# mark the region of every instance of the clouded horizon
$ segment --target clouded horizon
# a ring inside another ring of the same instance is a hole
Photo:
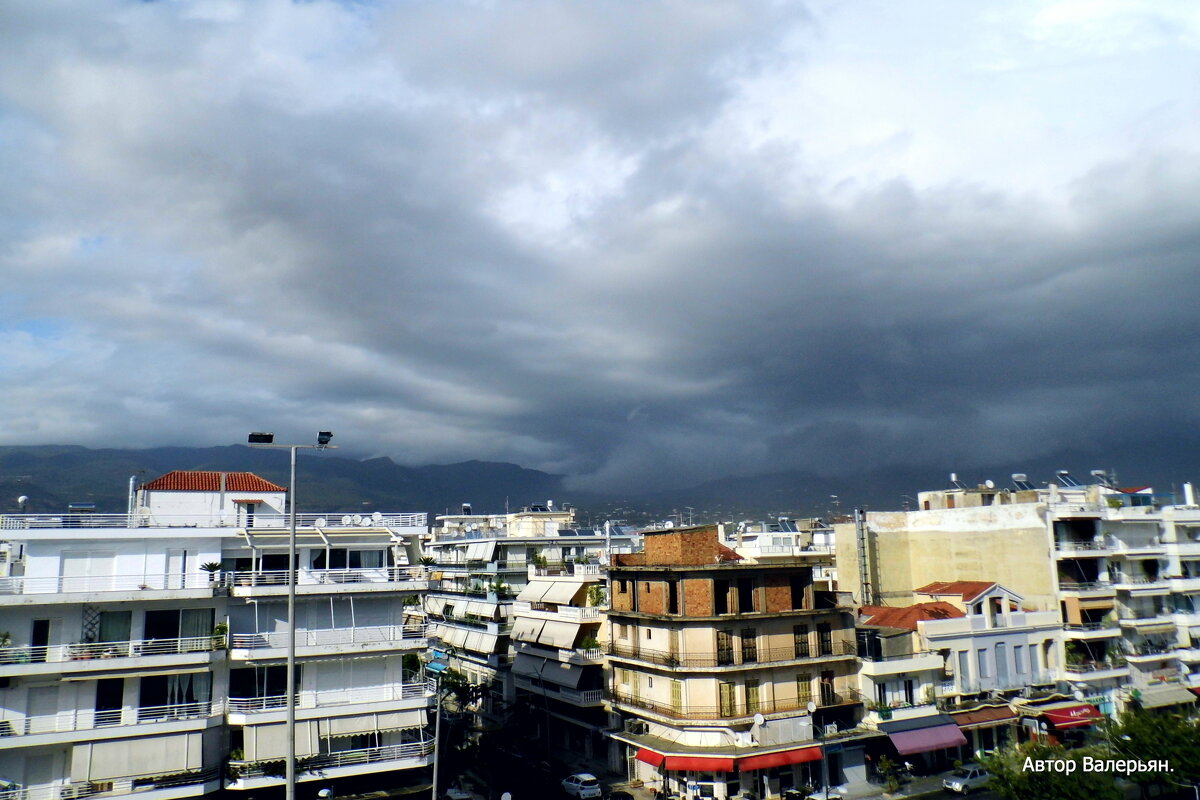
[[[344,455],[386,455],[404,464],[492,459],[569,475],[575,487],[602,490],[680,486],[723,475],[801,469],[832,476],[894,463],[958,466],[1032,459],[1079,446],[1126,448],[1198,427],[1200,387],[1200,9],[1190,2],[691,2],[88,2],[9,3],[0,15],[0,394],[4,443],[131,447],[241,443],[247,430],[273,430],[287,441],[332,428]]]

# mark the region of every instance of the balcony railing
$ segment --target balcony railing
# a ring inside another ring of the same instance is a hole
[[[33,787],[0,791],[0,800],[74,800],[93,796],[124,797],[151,790],[206,784],[219,781],[220,771],[216,769],[202,771],[163,773],[154,773],[110,779],[102,782],[76,782],[63,785]]]
[[[11,530],[71,528],[199,528],[220,527],[249,528],[254,530],[287,529],[290,524],[289,514],[281,513],[256,513],[248,520],[244,514],[231,510],[224,513],[192,514],[93,514],[89,513],[39,514],[12,514],[0,515],[0,529]],[[297,528],[312,529],[319,528],[368,527],[427,527],[427,514],[410,512],[348,515],[339,513],[302,513],[296,515]]]
[[[562,605],[553,605],[541,603],[531,603],[523,601],[518,601],[513,603],[512,609],[514,614],[529,613],[539,613],[550,614],[574,621],[591,621],[598,620],[602,614],[602,609],[593,606],[585,607]]]
[[[858,656],[862,661],[877,662],[883,662],[898,661],[930,657],[941,657],[940,653],[936,651],[919,651],[906,654],[884,655],[876,655],[859,653]]]
[[[403,643],[407,645],[421,645],[430,633],[433,626],[421,625],[385,625],[296,631],[296,647],[313,647],[376,643]],[[232,649],[274,649],[287,647],[287,630],[267,633],[234,634],[230,637]]]
[[[203,589],[215,587],[214,579],[207,573],[198,572],[183,574],[146,574],[30,577],[26,576],[0,578],[0,595],[52,594],[86,592],[121,592]]]
[[[436,683],[431,680],[377,687],[299,692],[296,698],[296,707],[302,709],[366,703],[387,702],[431,696],[436,692]],[[245,698],[229,698],[225,704],[229,713],[253,713],[270,711],[285,708],[286,694]]]
[[[0,719],[0,736],[20,736],[88,730],[107,727],[128,726],[156,722],[203,718],[223,713],[223,705],[219,702],[203,702],[105,710],[79,709],[59,712],[55,714]]]
[[[110,642],[80,643],[39,647],[12,647],[0,649],[0,664],[52,663],[101,659],[119,659],[207,652],[223,649],[226,643],[226,636],[217,634],[207,636]]]
[[[794,647],[756,648],[754,658],[746,659],[734,649],[727,654],[715,650],[707,651],[675,652],[651,649],[619,642],[609,643],[606,649],[610,655],[640,660],[671,667],[687,667],[708,668],[726,666],[740,666],[761,664],[767,666],[783,661],[802,660],[816,660],[854,656],[858,653],[855,643],[850,641],[835,641],[825,648],[799,648]]]
[[[1094,581],[1080,581],[1059,579],[1059,587],[1062,591],[1073,592],[1096,591],[1113,591],[1113,586],[1109,583]]]
[[[1086,632],[1093,631],[1114,630],[1119,629],[1118,621],[1114,620],[1109,622],[1075,623],[1067,623],[1063,625],[1064,630],[1075,632]]]
[[[337,569],[298,569],[296,582],[297,586],[368,583],[386,583],[428,581],[428,570],[423,567],[381,567],[377,568]],[[288,582],[288,570],[223,572],[222,584],[234,588],[248,586],[286,586]]]
[[[720,706],[707,706],[682,703],[664,703],[618,691],[609,691],[606,695],[612,702],[643,709],[671,718],[698,720],[723,720],[748,718],[758,713],[767,714],[806,711],[808,702],[814,702],[819,708],[859,703],[863,700],[858,690],[844,689],[839,691],[830,691],[790,700],[761,700],[753,703],[741,702]]]
[[[1067,664],[1062,667],[1063,671],[1070,674],[1083,674],[1126,669],[1127,664],[1123,656],[1115,656],[1107,661],[1095,662],[1086,662],[1074,664]]]
[[[434,742],[431,738],[405,744],[341,751],[318,755],[303,759],[304,770],[315,772],[340,767],[379,763],[421,758],[432,753],[434,749]],[[230,767],[240,778],[255,777],[268,777],[264,765],[268,762],[229,761]],[[269,777],[279,777],[273,774]]]

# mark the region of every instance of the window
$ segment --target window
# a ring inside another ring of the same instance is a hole
[[[961,691],[969,681],[970,677],[969,662],[969,651],[965,650],[959,650],[957,654],[958,687]]]
[[[646,683],[647,681],[647,687],[648,689],[652,689],[654,685],[653,682],[653,677],[651,676],[647,676]]]
[[[629,669],[618,669],[618,680],[621,685],[629,685],[630,683],[631,673]]]
[[[812,673],[798,673],[796,679],[796,683],[798,704],[802,706],[812,699]]]
[[[758,713],[760,706],[760,683],[758,679],[751,679],[746,681],[746,710],[748,714]]]
[[[806,658],[810,657],[810,640],[809,642],[810,628],[808,625],[795,625],[793,628],[794,652],[796,658]]]
[[[821,655],[833,655],[832,625],[828,623],[819,623],[817,626],[818,642]]]
[[[1025,661],[1025,649],[1023,645],[1014,645],[1013,650],[1014,666],[1015,671],[1019,676],[1027,672]]]
[[[1007,679],[1009,672],[1007,654],[1007,646],[1003,643],[996,643],[994,651],[997,676],[1002,679]]]
[[[977,649],[977,658],[978,674],[980,678],[987,678],[991,676],[988,660],[988,651],[985,649]]]
[[[652,639],[652,631],[650,628],[646,628],[645,631],[645,639],[648,641]]]
[[[742,663],[756,663],[758,659],[757,654],[757,634],[756,629],[752,628],[742,629],[740,636],[741,640],[742,658]]]

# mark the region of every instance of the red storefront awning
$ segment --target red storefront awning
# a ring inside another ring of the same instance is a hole
[[[906,755],[965,745],[967,740],[957,725],[952,724],[892,733],[887,734],[899,754]]]
[[[640,748],[636,756],[637,760],[641,761],[656,767],[662,764],[666,757],[665,755],[642,748]]]
[[[1103,716],[1096,707],[1088,704],[1077,705],[1044,710],[1043,713],[1047,720],[1057,728],[1062,729],[1086,726],[1103,719]]]
[[[950,715],[961,729],[970,729],[988,727],[1006,724],[1016,720],[1017,716],[1010,706],[987,706],[964,712],[951,712]]]
[[[734,772],[734,759],[727,757],[675,756],[667,756],[665,761],[666,769],[680,771],[729,772]]]
[[[813,746],[747,757],[738,760],[738,769],[743,772],[789,765],[818,760],[822,758],[821,747]]]

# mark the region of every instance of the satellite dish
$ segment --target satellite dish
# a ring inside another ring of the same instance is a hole
[[[813,701],[809,701],[806,706],[807,709],[810,714],[814,713],[817,707],[816,703]]]
[[[985,487],[988,489],[995,489],[995,483],[991,479],[985,480]]]
[[[347,526],[351,524],[351,517],[348,515],[344,515],[341,519],[341,524]]]
[[[760,713],[756,713],[753,718],[754,725],[760,726],[764,725],[766,720],[764,715]]]
[[[1076,689],[1073,693],[1074,698],[1079,701],[1084,701],[1085,697],[1084,693],[1080,690]]]
[[[351,518],[351,522],[355,525],[361,525],[363,519],[361,515],[357,514],[353,514]]]
[[[373,521],[369,518],[362,518],[360,522],[358,523],[360,527],[372,527]]]
[[[22,495],[17,498],[17,504],[24,506],[28,501],[28,496]]]
[[[137,513],[144,518],[149,518],[151,515],[151,508],[144,506],[142,506],[137,509]]]
[[[378,511],[374,511],[371,516],[372,521],[377,523],[381,521],[383,517],[382,513]]]
[[[317,528],[322,528],[327,527],[328,521],[324,517],[320,517],[315,520],[314,525]]]

